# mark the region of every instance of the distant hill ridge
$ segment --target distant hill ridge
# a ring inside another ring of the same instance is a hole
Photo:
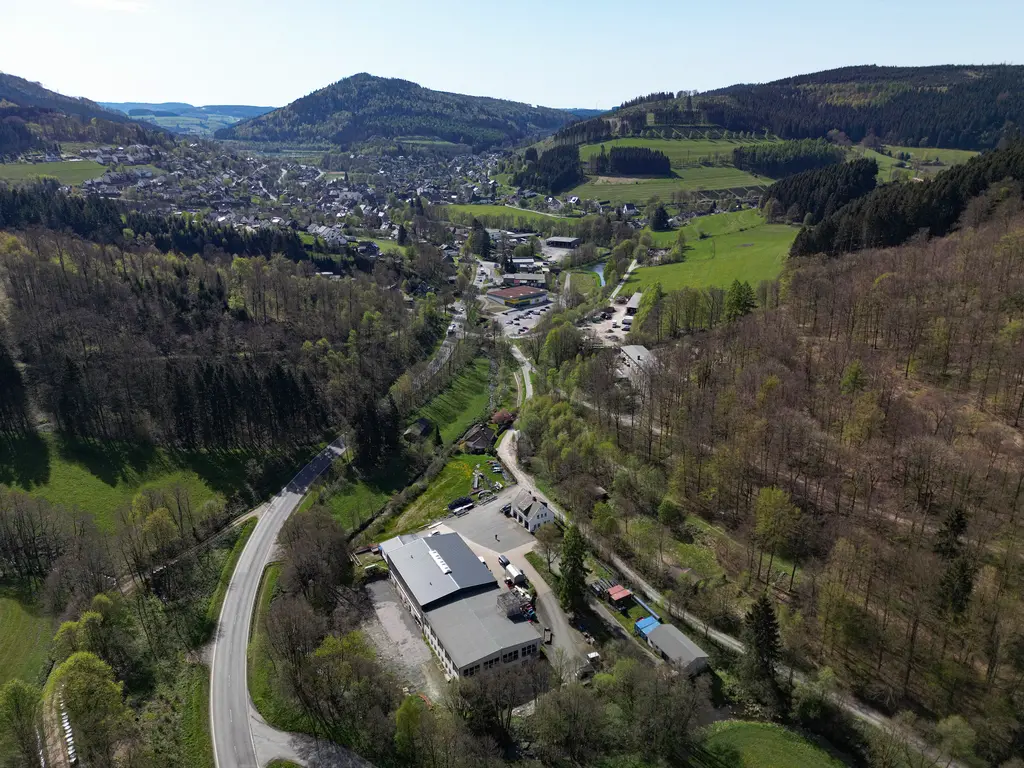
[[[769,132],[784,138],[819,138],[836,129],[855,142],[873,134],[885,142],[898,145],[976,149],[994,148],[1005,135],[1012,135],[1024,119],[1024,66],[998,65],[948,65],[925,67],[868,66],[855,66],[795,76],[763,84],[739,84],[707,92],[691,94],[656,94],[657,98],[631,103],[594,119],[569,126],[555,135],[562,142],[578,143],[625,135],[638,135],[675,126],[711,126],[734,132]]]
[[[269,107],[241,105],[211,105],[197,106],[187,103],[171,102],[157,103],[135,102],[100,102],[103,107],[126,114],[144,111],[155,113],[172,113],[176,115],[203,117],[211,115],[220,115],[242,119],[252,118],[273,111],[274,107]]]
[[[167,139],[163,132],[130,120],[127,115],[107,109],[89,99],[69,97],[45,88],[39,84],[14,75],[0,73],[0,157],[15,157],[26,152],[54,148],[56,143],[67,141],[113,144],[159,144]]]
[[[269,113],[217,131],[217,138],[265,142],[328,143],[343,145],[375,138],[427,137],[449,142],[466,144],[479,149],[550,133],[577,117],[568,110],[538,107],[511,101],[431,90],[406,80],[377,77],[362,73],[341,80]]]

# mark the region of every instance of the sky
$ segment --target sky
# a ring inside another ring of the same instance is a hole
[[[408,79],[438,90],[497,97],[554,107],[605,108],[653,91],[704,90],[744,82],[759,82],[853,64],[898,65],[1024,63],[1024,2],[1013,0],[865,0],[845,4],[812,0],[697,2],[681,0],[590,0],[586,3],[563,0],[390,0],[386,2],[325,0],[0,0],[0,71],[23,77],[65,94],[94,100],[279,106],[357,72]]]

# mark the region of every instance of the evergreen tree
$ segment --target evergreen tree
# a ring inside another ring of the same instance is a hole
[[[756,308],[756,300],[753,290],[748,282],[741,282],[735,279],[729,288],[726,299],[726,318],[730,321],[734,321],[748,314]]]
[[[655,231],[665,231],[669,229],[669,218],[663,205],[658,205],[655,209],[651,217],[651,229]]]
[[[404,225],[400,224],[397,233],[397,245],[404,247],[407,243],[407,232]]]
[[[744,634],[746,645],[747,673],[754,679],[775,684],[776,665],[782,652],[782,646],[779,626],[773,605],[767,594],[762,593],[753,604],[744,619]]]
[[[561,578],[559,590],[559,597],[563,608],[568,611],[575,611],[581,609],[585,603],[585,567],[584,563],[586,548],[585,541],[577,526],[573,525],[568,528],[563,541],[560,560],[560,566]]]

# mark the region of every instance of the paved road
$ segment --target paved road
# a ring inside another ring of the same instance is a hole
[[[318,455],[272,500],[262,514],[234,570],[223,604],[212,651],[210,707],[210,720],[216,768],[260,768],[254,735],[253,718],[247,684],[247,650],[252,616],[262,573],[273,552],[278,534],[288,517],[297,507],[311,484],[345,449],[340,438]],[[258,727],[261,745],[268,740],[266,726]],[[281,753],[281,757],[295,757]]]
[[[530,374],[533,367],[529,360],[521,350],[513,344],[512,349],[512,353],[516,360],[521,363],[521,374],[525,391],[525,399],[531,399],[533,396],[533,386]]]

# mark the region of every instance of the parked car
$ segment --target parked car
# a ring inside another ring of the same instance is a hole
[[[510,503],[503,506],[500,511],[506,514],[510,513],[512,504]]]
[[[498,562],[503,568],[507,566],[510,562],[508,558],[504,554],[500,554],[498,558]]]

